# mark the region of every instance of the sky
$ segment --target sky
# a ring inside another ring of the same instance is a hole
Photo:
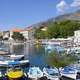
[[[33,25],[31,24],[36,24],[36,23],[44,21],[50,18],[55,17],[59,15],[65,14],[66,13],[73,12],[78,9],[80,8],[80,0],[0,0],[0,30],[9,30],[13,28],[14,27],[23,28]]]

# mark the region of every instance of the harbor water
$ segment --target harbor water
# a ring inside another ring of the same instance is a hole
[[[45,64],[45,53],[46,55],[44,46],[38,45],[33,45],[29,43],[25,43],[27,44],[23,44],[19,45],[21,44],[17,45],[15,45],[9,44],[11,45],[7,44],[5,44],[2,46],[9,48],[11,53],[14,54],[21,55],[19,54],[25,55],[25,59],[28,59],[30,61],[30,65],[33,66],[37,66],[41,67],[41,68],[45,66],[46,62]]]
[[[25,57],[24,58],[28,60],[29,60],[30,64],[30,66],[35,66],[40,68],[41,70],[47,65],[46,60],[47,59],[45,59],[48,54],[50,54],[50,50],[54,51],[53,50],[55,51],[56,49],[59,53],[59,51],[64,51],[64,49],[59,46],[55,46],[49,47],[49,45],[35,45],[28,43],[24,43],[26,44],[14,44],[16,45],[10,44],[3,44],[1,47],[9,49],[9,51],[11,54],[24,55]],[[61,80],[73,80],[73,79],[65,77],[65,76],[60,77],[63,79]],[[22,65],[22,67],[25,73],[26,72],[27,72],[29,68],[24,68]],[[1,71],[5,73],[6,69],[4,71],[4,68],[1,68]]]

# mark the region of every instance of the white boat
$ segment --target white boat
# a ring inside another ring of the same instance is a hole
[[[7,52],[10,50],[7,48],[0,47],[0,55],[7,55],[11,53]]]
[[[76,80],[77,70],[71,67],[65,67],[61,72],[61,76],[63,76]]]
[[[65,48],[62,47],[58,45],[46,45],[45,47],[45,51],[51,52],[54,51],[61,53],[61,52],[65,52]]]
[[[7,51],[0,51],[0,55],[6,55],[11,54]]]
[[[7,72],[1,71],[0,72],[0,78],[6,75],[4,74]]]
[[[12,65],[21,65],[29,63],[29,60],[24,60],[18,61],[14,61],[8,60],[10,61],[0,61],[0,66],[7,66],[5,67]]]
[[[52,46],[51,45],[47,45],[46,47],[45,45],[45,50],[52,50]]]
[[[13,60],[20,60],[24,59],[24,55],[20,55],[13,54],[9,55],[6,56]]]
[[[12,54],[10,55],[6,55],[0,56],[0,61],[10,61],[8,60],[15,61],[19,61],[24,60],[24,55],[18,55]]]
[[[8,80],[6,74],[6,70],[5,72],[1,71],[0,72],[0,80]]]
[[[32,67],[29,69],[28,76],[29,78],[36,79],[43,77],[43,73],[40,69],[39,67]]]
[[[44,77],[45,75],[48,79],[53,80],[59,80],[58,75],[58,69],[56,68],[44,67],[43,69]]]

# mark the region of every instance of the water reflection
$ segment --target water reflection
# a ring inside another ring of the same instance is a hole
[[[9,46],[10,50],[11,53],[22,54],[24,50],[24,45],[14,45],[10,44]]]
[[[10,52],[13,53],[17,54],[21,54],[25,55],[25,59],[29,59],[31,66],[37,66],[44,67],[45,63],[44,61],[46,60],[44,60],[45,52],[44,47],[40,45],[35,45],[37,46],[33,45],[32,45],[28,43],[27,43],[23,45],[10,45],[12,44],[8,45],[6,45],[10,48]]]

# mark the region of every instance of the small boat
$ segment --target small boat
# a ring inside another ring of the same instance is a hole
[[[55,51],[60,53],[65,52],[65,49],[62,47],[58,45],[46,45],[45,47],[45,51],[46,51],[50,52]]]
[[[0,47],[0,55],[6,55],[10,54],[9,51],[9,49],[7,48]]]
[[[43,73],[40,69],[39,67],[32,67],[29,69],[28,76],[29,78],[36,79],[43,77]]]
[[[11,68],[10,70],[9,68],[6,74],[7,75],[9,80],[19,80],[24,76],[24,72],[19,68]]]
[[[9,48],[1,47],[0,46],[0,51],[9,51]]]
[[[44,77],[45,75],[48,79],[53,80],[59,80],[58,75],[58,69],[57,68],[45,67],[43,69]]]
[[[0,67],[0,80],[7,80],[6,77],[6,70],[7,68],[6,67],[1,69]]]
[[[0,51],[0,55],[6,55],[11,54],[7,51]]]
[[[9,55],[4,55],[0,57],[0,61],[10,61],[8,60],[13,61],[19,61],[24,60],[24,55],[20,55],[10,54],[12,55],[7,54]]]
[[[25,60],[17,61],[12,60],[14,61],[8,60],[10,61],[0,61],[0,66],[6,66],[17,65],[21,65],[29,63],[29,60]]]
[[[51,45],[47,45],[46,47],[45,45],[45,50],[49,50],[47,51],[52,50],[52,46]]]
[[[76,79],[77,71],[77,70],[71,67],[67,67],[63,68],[63,70],[61,72],[61,76],[64,76],[68,78],[75,79]]]
[[[0,72],[0,77],[6,76],[5,75],[6,72],[2,71],[1,71]]]
[[[76,80],[80,80],[80,72],[78,72],[77,71]]]
[[[8,55],[6,56],[13,60],[17,60],[15,61],[19,60],[17,61],[22,60],[24,59],[24,55],[20,55],[10,54],[12,55]]]

